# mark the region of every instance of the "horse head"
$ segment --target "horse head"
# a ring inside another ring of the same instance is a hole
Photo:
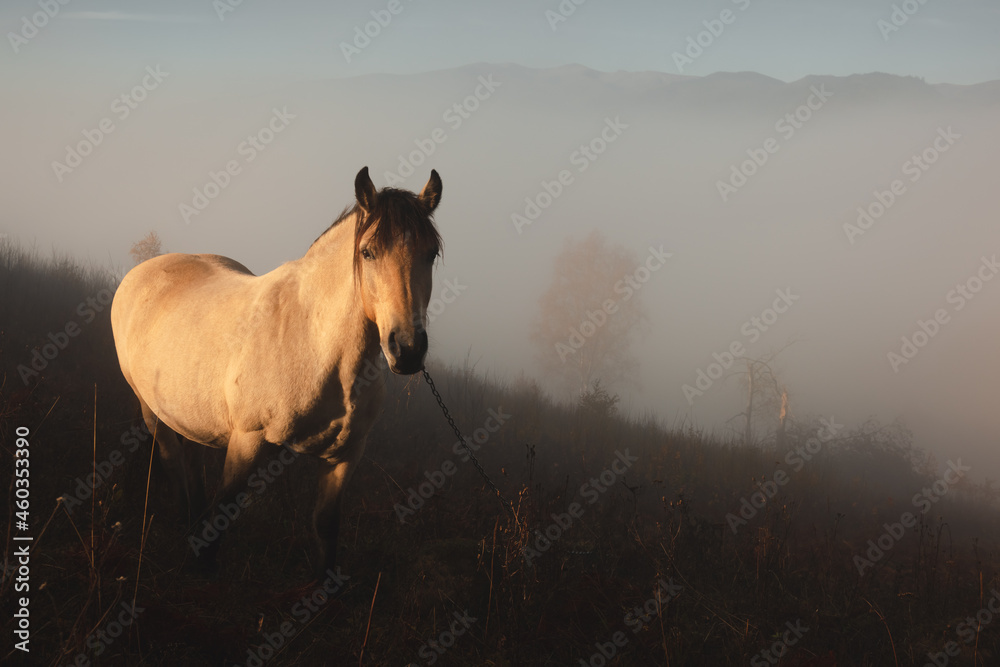
[[[354,245],[354,265],[355,281],[367,318],[377,326],[381,348],[391,370],[398,374],[414,374],[422,369],[428,346],[426,328],[427,308],[431,297],[433,264],[441,251],[442,243],[431,216],[441,200],[442,182],[436,171],[432,170],[428,181],[419,195],[389,187],[377,192],[366,167],[356,175],[355,192],[357,200]]]

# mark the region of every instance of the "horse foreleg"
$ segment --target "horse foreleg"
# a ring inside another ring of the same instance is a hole
[[[194,533],[191,544],[203,568],[209,570],[215,569],[217,555],[222,539],[224,530],[229,527],[232,520],[228,518],[235,512],[234,507],[240,508],[237,498],[240,494],[246,492],[249,477],[258,465],[265,462],[267,444],[260,432],[245,433],[234,432],[230,437],[225,460],[222,484],[211,506],[207,512],[205,521],[194,527]],[[217,529],[215,522],[218,516],[226,516],[225,529]]]
[[[317,573],[320,580],[329,577],[335,570],[340,522],[340,513],[342,501],[342,491],[350,478],[363,450],[363,444],[358,447],[356,456],[334,463],[321,459],[319,465],[319,476],[317,502],[314,513],[314,528],[321,552]]]

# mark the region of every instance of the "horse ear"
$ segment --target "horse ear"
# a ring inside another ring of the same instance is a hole
[[[369,175],[368,168],[366,165],[358,173],[355,180],[355,192],[357,201],[360,206],[366,213],[370,213],[374,209],[377,195],[375,187]]]
[[[427,208],[430,213],[438,206],[441,198],[442,188],[441,179],[436,170],[432,170],[428,181],[419,196],[419,198]]]

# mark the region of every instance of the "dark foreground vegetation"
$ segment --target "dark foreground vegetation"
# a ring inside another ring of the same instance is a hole
[[[115,277],[65,261],[42,261],[8,244],[0,251],[0,354],[3,364],[0,440],[4,486],[13,478],[16,427],[28,427],[31,465],[30,654],[14,650],[16,517],[7,503],[1,663],[45,665],[716,665],[847,666],[1000,664],[1000,593],[1000,522],[989,487],[947,471],[947,462],[932,462],[911,448],[905,430],[868,424],[829,429],[818,420],[790,421],[784,441],[748,447],[617,415],[613,398],[597,390],[575,406],[557,405],[530,382],[509,383],[464,369],[430,367],[462,431],[478,435],[481,462],[529,528],[515,526],[469,460],[452,450],[456,440],[420,377],[390,377],[385,409],[346,500],[335,595],[310,580],[314,465],[305,458],[275,466],[225,533],[218,575],[197,572],[189,536],[211,537],[203,523],[188,532],[173,512],[133,398],[119,373],[102,290],[114,290]],[[221,452],[205,450],[208,485],[221,478]],[[34,350],[59,351],[31,375]]]

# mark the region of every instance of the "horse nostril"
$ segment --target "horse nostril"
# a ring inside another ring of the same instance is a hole
[[[418,348],[422,350],[426,350],[428,346],[428,338],[426,330],[421,330],[418,336]]]
[[[399,355],[399,347],[396,341],[396,336],[395,331],[391,331],[388,337],[388,347],[390,352],[394,355]]]

